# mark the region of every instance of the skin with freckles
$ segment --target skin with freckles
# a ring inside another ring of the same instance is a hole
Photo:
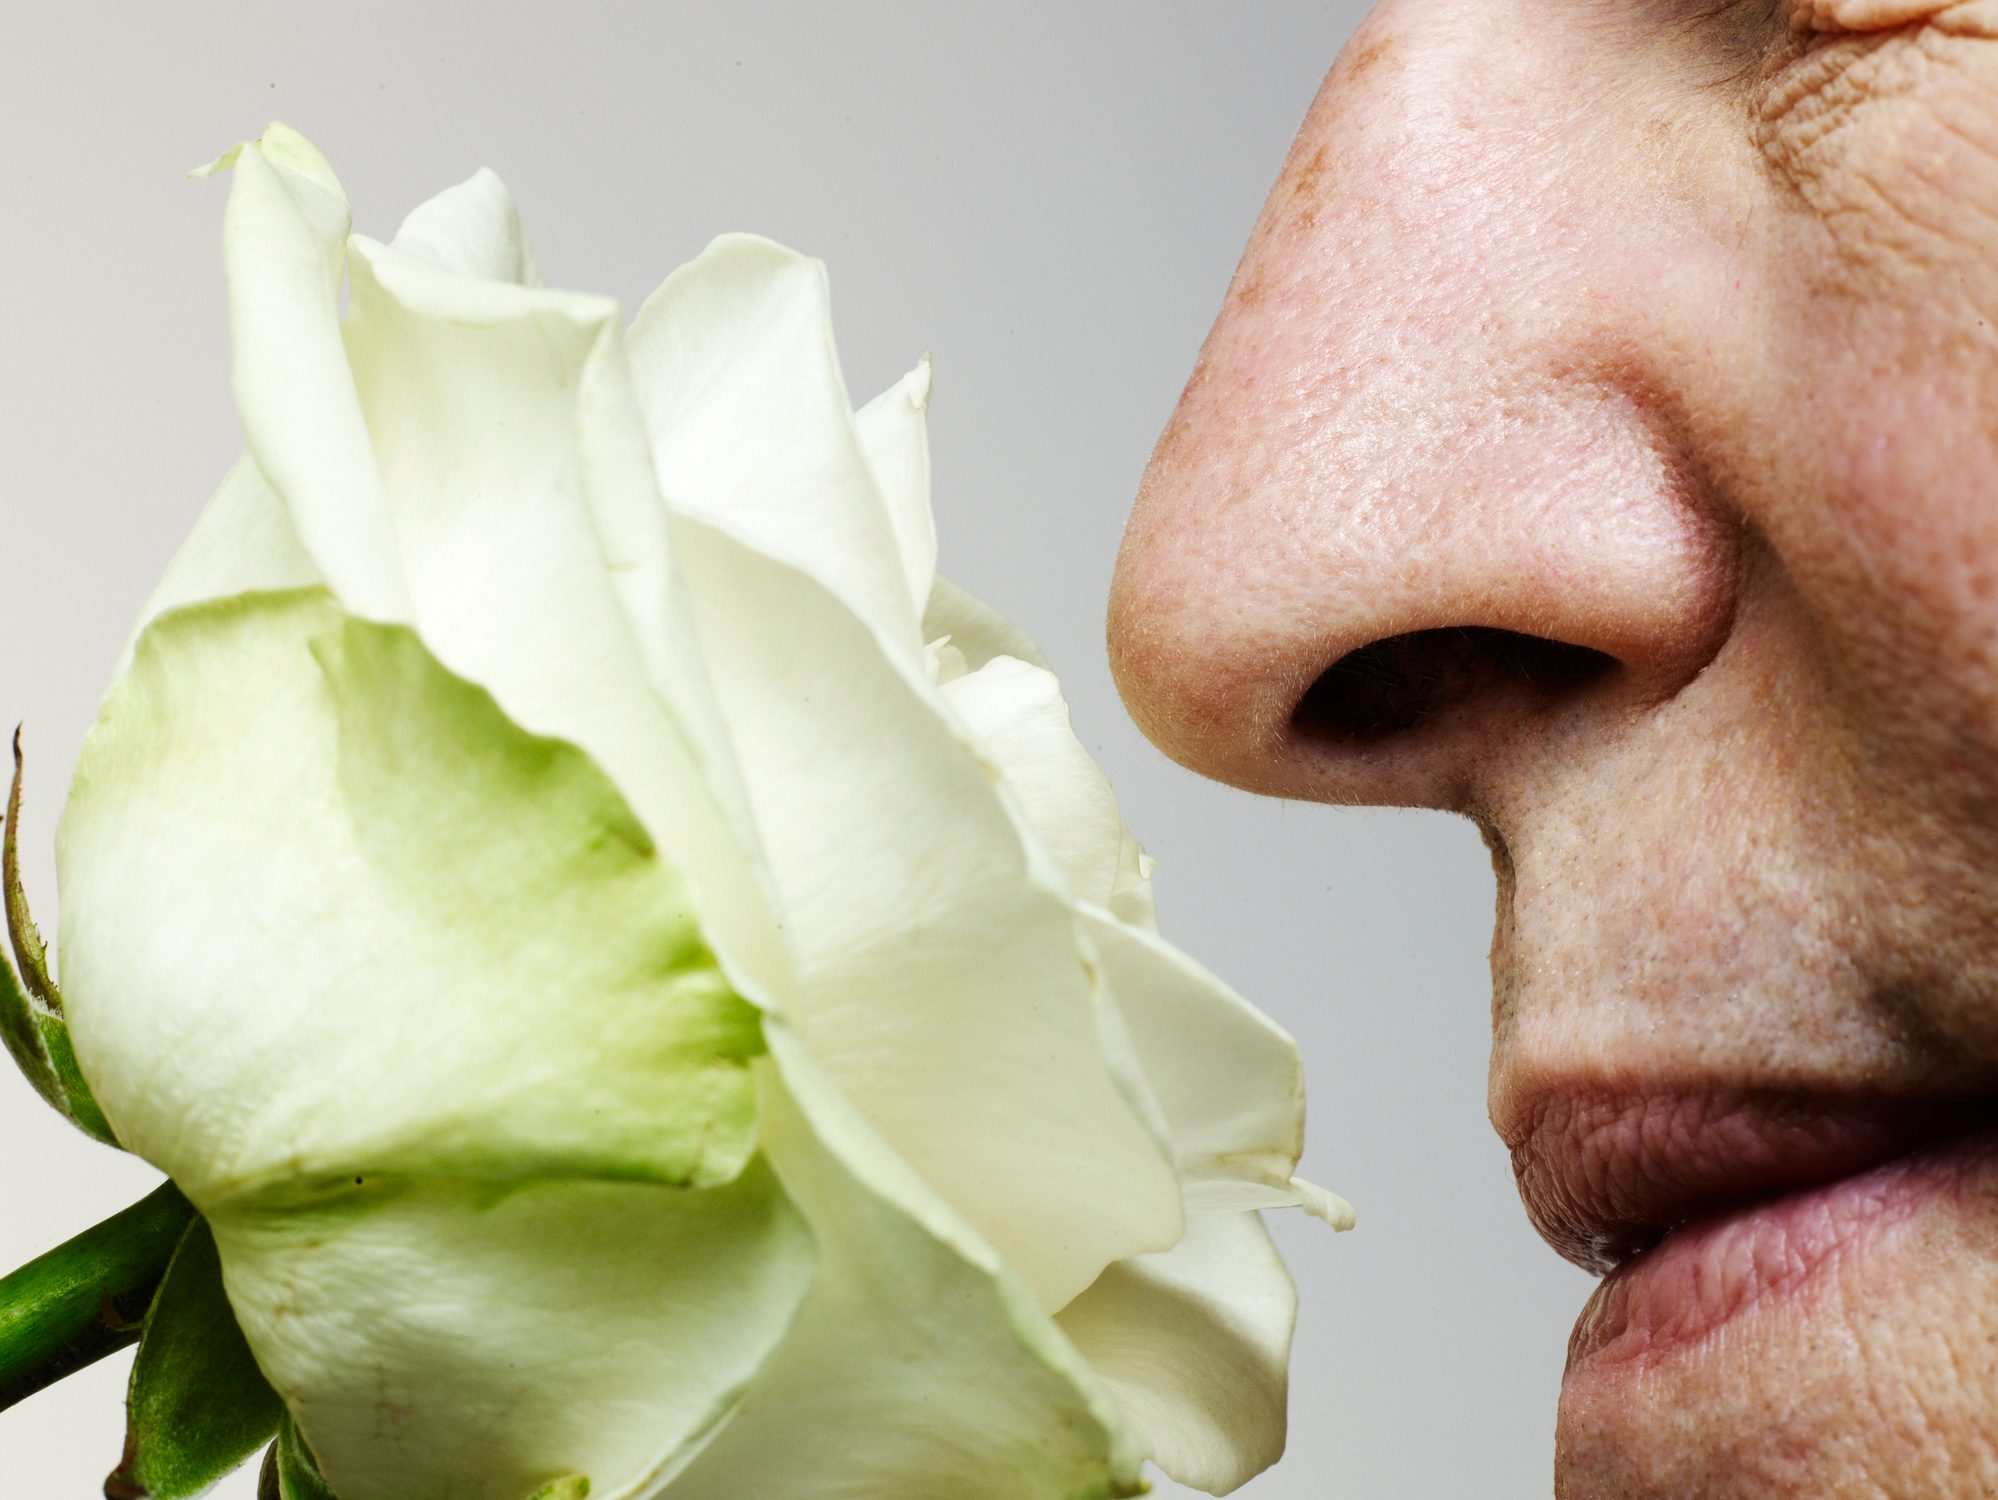
[[[1668,1097],[1695,1121],[1745,1097],[1797,1114],[1851,1100],[1913,1130],[1998,1099],[1998,0],[1386,0],[1337,61],[1292,148],[1133,511],[1111,601],[1112,657],[1133,715],[1169,754],[1215,777],[1283,797],[1452,808],[1478,820],[1497,865],[1491,1107],[1532,1199],[1541,1132],[1611,1099]],[[1712,1332],[1649,1359],[1571,1362],[1556,1436],[1558,1493],[1565,1497],[1976,1496],[1998,1493],[1998,1167],[1980,1157],[1887,1228]]]

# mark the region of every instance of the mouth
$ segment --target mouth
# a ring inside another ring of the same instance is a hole
[[[1852,1098],[1778,1091],[1723,1090],[1644,1094],[1547,1094],[1524,1128],[1507,1133],[1522,1198],[1537,1229],[1564,1257],[1605,1277],[1576,1325],[1568,1368],[1658,1357],[1710,1334],[1769,1298],[1807,1287],[1818,1268],[1913,1216],[1937,1197],[1961,1191],[1970,1173],[1998,1166],[1998,1100]]]

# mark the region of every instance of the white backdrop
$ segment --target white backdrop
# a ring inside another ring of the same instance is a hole
[[[417,199],[488,164],[515,189],[549,279],[638,300],[717,231],[753,228],[828,260],[851,388],[870,395],[928,349],[937,361],[933,435],[944,567],[1026,623],[1062,671],[1082,736],[1112,773],[1130,820],[1158,858],[1166,930],[1288,1025],[1304,1044],[1314,1092],[1307,1174],[1353,1199],[1362,1227],[1339,1239],[1299,1217],[1275,1226],[1303,1289],[1288,1459],[1244,1492],[1255,1500],[1545,1496],[1550,1488],[1552,1418],[1566,1331],[1589,1285],[1531,1237],[1483,1111],[1491,877],[1472,829],[1439,817],[1271,804],[1202,783],[1152,752],[1121,714],[1101,649],[1104,594],[1125,508],[1295,126],[1362,5],[1121,2],[778,4],[122,4],[9,4],[0,48],[0,719],[27,721],[29,872],[47,929],[54,925],[51,835],[74,754],[138,604],[240,444],[229,393],[218,239],[225,187],[181,175],[277,115],[324,147],[354,197],[359,227],[384,237]],[[16,1081],[0,1076],[0,1266],[14,1265],[142,1193],[152,1174],[70,1132]],[[89,1500],[119,1455],[123,1358],[0,1416],[0,1495]],[[221,1493],[248,1500],[247,1472]]]

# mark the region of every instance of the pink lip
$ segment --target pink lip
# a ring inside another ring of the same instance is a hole
[[[1927,1144],[1991,1124],[1989,1101],[1888,1098],[1792,1090],[1690,1089],[1638,1093],[1585,1088],[1573,1080],[1547,1080],[1533,1094],[1508,1093],[1495,1117],[1511,1147],[1521,1197],[1538,1231],[1565,1257],[1598,1274],[1611,1272],[1681,1228],[1744,1207],[1864,1174]]]
[[[1753,1308],[1806,1297],[1828,1267],[1849,1256],[1861,1255],[1929,1205],[1961,1192],[1969,1176],[1998,1164],[1998,1131],[1986,1131],[1908,1154],[1870,1170],[1685,1226],[1607,1275],[1585,1308],[1569,1344],[1568,1374],[1649,1363],[1706,1338]]]

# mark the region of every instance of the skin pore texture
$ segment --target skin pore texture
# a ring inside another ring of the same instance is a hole
[[[1557,1494],[1567,1497],[1944,1497],[1998,1494],[1998,872],[1998,0],[1387,0],[1338,59],[1292,148],[1133,511],[1110,604],[1112,657],[1133,715],[1169,754],[1219,779],[1286,798],[1451,808],[1479,822],[1498,870],[1490,1106],[1536,1223],[1562,1253],[1610,1276],[1577,1327],[1556,1432]]]

